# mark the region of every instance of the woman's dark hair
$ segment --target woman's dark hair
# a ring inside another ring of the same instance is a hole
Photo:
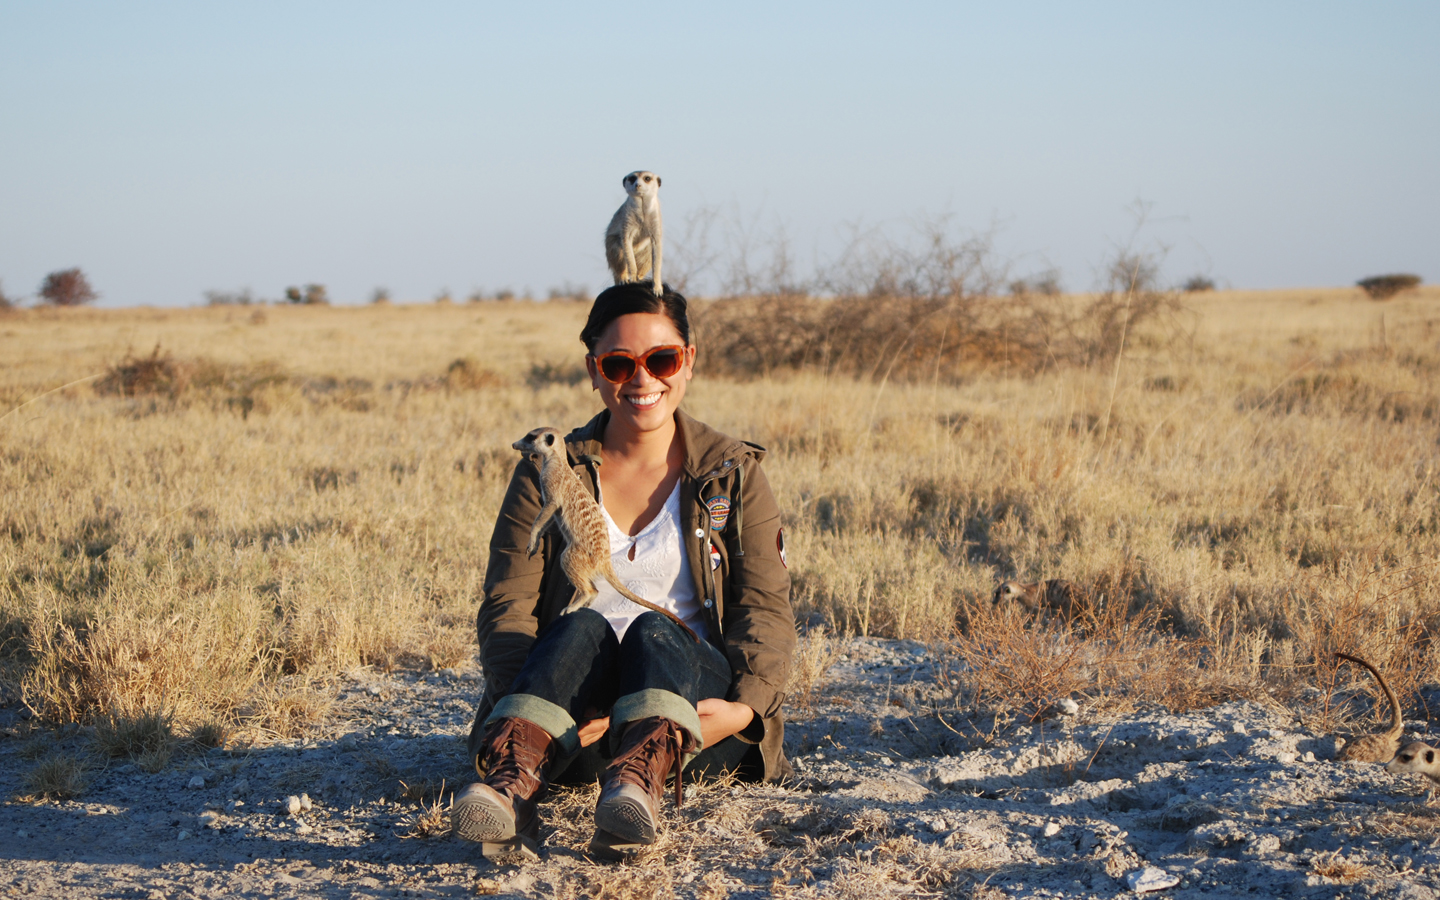
[[[596,297],[579,338],[593,354],[598,338],[610,324],[621,316],[634,313],[663,314],[670,320],[687,346],[692,342],[686,298],[666,285],[661,296],[655,296],[651,282],[632,282],[611,286]]]

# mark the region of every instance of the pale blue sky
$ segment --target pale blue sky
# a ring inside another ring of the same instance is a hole
[[[1127,207],[1139,198],[1154,206],[1144,240],[1171,246],[1164,273],[1174,281],[1200,271],[1240,288],[1346,284],[1366,275],[1400,270],[1440,278],[1440,3],[842,3],[616,4],[0,2],[0,280],[8,294],[33,294],[46,272],[79,264],[110,306],[199,304],[203,290],[249,288],[274,298],[289,284],[324,282],[338,302],[362,302],[380,284],[402,300],[483,289],[607,284],[600,233],[623,196],[620,177],[636,167],[658,171],[669,230],[702,205],[722,207],[770,229],[783,224],[803,265],[836,252],[849,224],[904,230],[913,221],[947,213],[959,229],[996,229],[997,250],[1019,276],[1054,265],[1068,288],[1090,287],[1099,262],[1132,229]]]

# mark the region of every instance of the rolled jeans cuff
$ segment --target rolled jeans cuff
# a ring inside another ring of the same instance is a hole
[[[540,697],[527,694],[512,693],[499,700],[486,720],[486,726],[501,718],[519,718],[532,722],[543,730],[559,745],[560,755],[567,756],[574,754],[580,749],[577,724],[565,709]]]
[[[638,691],[619,698],[612,707],[610,730],[613,746],[617,747],[626,725],[641,719],[658,716],[674,721],[691,735],[695,743],[694,750],[698,753],[704,746],[699,717],[696,708],[683,697],[670,691],[652,688]],[[696,753],[686,755],[684,763],[688,763]]]

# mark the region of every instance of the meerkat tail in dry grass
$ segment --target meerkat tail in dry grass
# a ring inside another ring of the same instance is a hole
[[[658,296],[663,293],[662,269],[663,255],[663,223],[658,195],[661,179],[649,171],[636,171],[625,176],[622,183],[627,193],[627,199],[613,216],[605,232],[605,247],[607,263],[613,274],[615,284],[640,281],[648,274],[652,277],[654,293]]]
[[[1424,775],[1434,786],[1440,786],[1440,759],[1437,759],[1437,750],[1426,743],[1416,741],[1407,744],[1398,750],[1394,757],[1385,766],[1387,770],[1393,773],[1412,773]]]
[[[1338,652],[1337,657],[1357,664],[1367,669],[1379,685],[1391,707],[1391,724],[1387,731],[1358,737],[1341,748],[1337,758],[1344,761],[1388,763],[1397,754],[1403,729],[1403,719],[1397,698],[1378,670],[1368,662],[1358,657]]]
[[[666,616],[698,642],[698,637],[678,616],[629,591],[621,582],[613,567],[607,527],[598,504],[569,465],[563,437],[557,429],[539,427],[511,445],[536,464],[539,473],[542,507],[532,527],[527,549],[529,555],[535,555],[544,531],[552,524],[558,525],[567,542],[560,559],[561,569],[576,591],[576,597],[560,614],[565,615],[589,606],[598,594],[598,582],[603,579],[625,598],[643,607]]]

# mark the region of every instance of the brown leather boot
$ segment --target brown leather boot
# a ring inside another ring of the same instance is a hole
[[[553,743],[550,735],[533,722],[518,718],[501,718],[487,726],[482,752],[475,759],[476,768],[484,782],[469,785],[455,799],[451,808],[452,831],[458,838],[482,843],[482,853],[488,857],[524,856],[538,859],[538,836],[539,820],[536,808],[548,785],[546,768],[552,757]]]
[[[631,723],[624,733],[619,752],[604,773],[602,792],[595,811],[596,833],[590,844],[590,852],[603,857],[623,859],[654,843],[660,806],[667,776],[674,774],[676,806],[683,800],[682,768],[684,756],[696,748],[693,736],[671,719],[651,717]]]

